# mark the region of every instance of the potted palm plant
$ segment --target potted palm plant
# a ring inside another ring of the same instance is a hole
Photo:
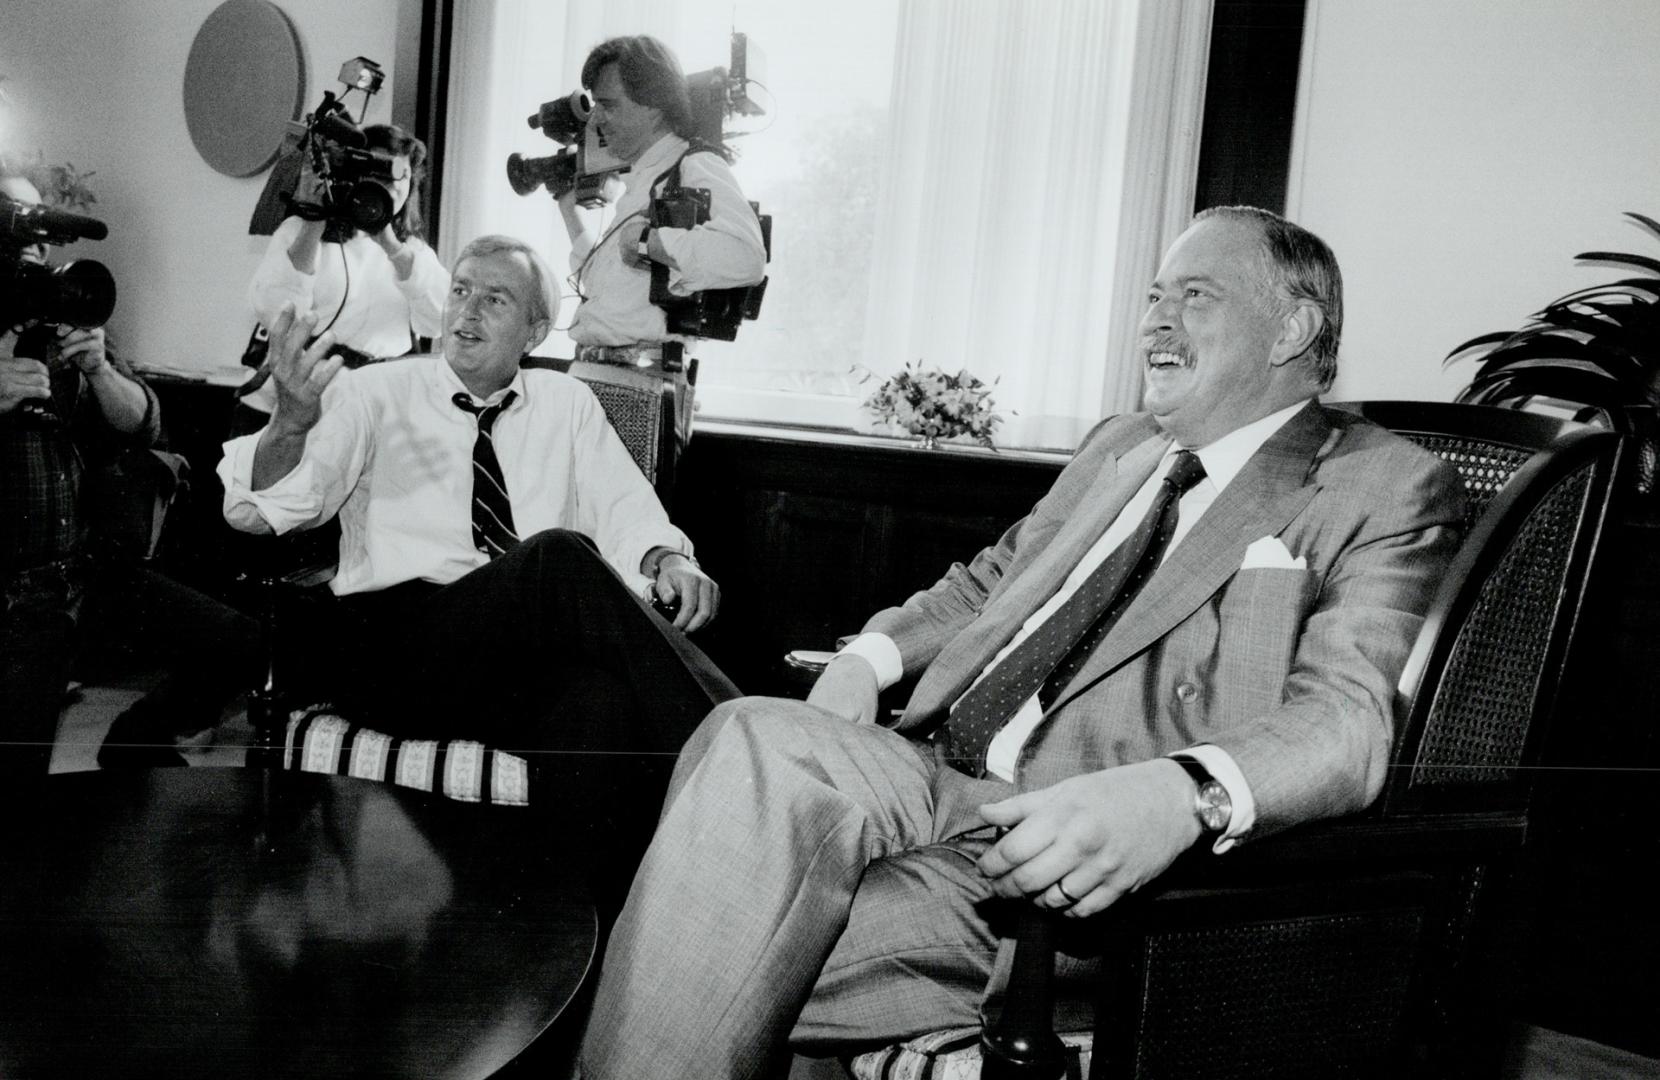
[[[1519,329],[1484,334],[1459,345],[1447,355],[1447,364],[1474,358],[1479,364],[1467,387],[1458,396],[1458,401],[1521,407],[1542,403],[1564,409],[1582,419],[1596,419],[1629,429],[1638,442],[1633,481],[1638,493],[1646,497],[1655,493],[1657,435],[1654,409],[1660,405],[1660,259],[1625,252],[1589,251],[1575,257],[1581,261],[1616,265],[1636,272],[1633,276],[1574,291],[1548,304]],[[1629,211],[1626,216],[1660,240],[1660,221]]]
[[[1518,968],[1517,1000],[1531,1017],[1564,1031],[1592,1034],[1627,1047],[1651,1036],[1623,1029],[1627,990],[1605,976],[1609,969],[1651,969],[1660,956],[1652,946],[1634,957],[1632,943],[1643,935],[1620,931],[1630,854],[1610,837],[1623,831],[1611,823],[1640,819],[1652,797],[1652,786],[1609,784],[1616,768],[1639,774],[1660,764],[1660,728],[1653,723],[1654,703],[1660,700],[1660,666],[1654,662],[1660,635],[1660,494],[1656,484],[1657,408],[1660,404],[1660,259],[1626,252],[1588,251],[1576,257],[1583,262],[1619,267],[1627,276],[1569,293],[1545,306],[1519,329],[1481,335],[1454,348],[1446,362],[1475,359],[1477,366],[1459,401],[1527,408],[1540,404],[1625,431],[1635,442],[1620,514],[1615,515],[1602,560],[1599,600],[1589,611],[1580,661],[1584,666],[1558,728],[1563,748],[1557,755],[1581,768],[1555,770],[1542,790],[1527,849],[1515,871],[1514,895],[1522,898],[1517,932],[1548,942],[1574,939],[1573,949],[1533,957]],[[1660,222],[1639,213],[1625,214],[1652,239],[1660,238]],[[1563,984],[1579,987],[1572,996],[1560,993]],[[1633,906],[1637,922],[1647,914]]]

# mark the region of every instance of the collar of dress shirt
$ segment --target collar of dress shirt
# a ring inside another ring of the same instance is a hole
[[[445,358],[440,356],[437,363],[431,365],[427,373],[427,380],[433,391],[435,400],[447,402],[458,391],[471,394]],[[517,391],[517,397],[507,411],[513,411],[523,406],[527,398],[524,373],[522,368],[516,372],[509,385],[492,394],[481,402],[473,395],[475,403],[487,406],[497,403],[510,390]]]
[[[671,132],[662,136],[655,142],[630,166],[629,175],[636,179],[628,185],[632,188],[639,182],[651,182],[668,169],[690,146],[687,140]]]
[[[1206,476],[1219,494],[1227,486],[1259,448],[1301,409],[1309,404],[1311,398],[1293,404],[1234,430],[1204,447],[1194,450],[1204,466]],[[1166,469],[1168,460],[1180,447],[1173,443],[1166,452],[1157,474],[1162,475]]]

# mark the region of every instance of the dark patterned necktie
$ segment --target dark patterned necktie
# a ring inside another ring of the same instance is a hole
[[[952,766],[977,777],[984,769],[984,756],[993,737],[1035,692],[1045,710],[1073,678],[1159,564],[1176,528],[1180,497],[1206,474],[1196,454],[1179,450],[1145,517],[1056,611],[996,665],[956,703],[944,728]]]
[[[493,559],[518,542],[504,475],[493,445],[492,429],[497,418],[516,398],[516,391],[509,390],[499,403],[479,407],[467,393],[456,393],[451,399],[457,407],[476,416],[479,422],[473,455],[472,537],[477,550]]]

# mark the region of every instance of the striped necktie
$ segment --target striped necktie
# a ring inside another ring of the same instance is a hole
[[[509,390],[499,403],[485,406],[476,405],[467,393],[457,392],[451,399],[457,407],[477,417],[478,429],[473,455],[472,535],[474,544],[480,552],[493,559],[518,542],[505,478],[493,444],[492,429],[496,420],[516,399],[516,391]]]
[[[971,775],[979,775],[985,767],[985,754],[993,737],[1035,692],[1045,711],[1074,677],[1159,564],[1175,531],[1181,495],[1206,475],[1195,453],[1179,450],[1149,510],[1133,532],[1114,549],[1065,602],[958,700],[944,729],[951,765]]]

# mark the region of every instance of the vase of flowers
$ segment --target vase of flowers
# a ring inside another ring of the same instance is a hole
[[[987,447],[993,447],[993,435],[1002,418],[992,407],[992,387],[964,370],[951,375],[936,367],[923,367],[920,360],[883,381],[863,403],[863,407],[884,423],[918,438],[917,446],[927,449],[937,448],[941,440],[967,437]],[[868,371],[861,382],[873,377]]]

